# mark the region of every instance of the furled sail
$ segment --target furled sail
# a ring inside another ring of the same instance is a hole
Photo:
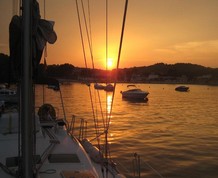
[[[51,44],[55,43],[57,39],[57,36],[53,28],[54,26],[54,22],[42,19],[41,18],[40,13],[39,6],[38,2],[35,0],[33,2],[32,24],[32,53],[33,75],[36,75],[38,66],[40,62],[44,48],[47,42]],[[16,76],[20,77],[21,73],[21,50],[22,40],[21,35],[23,30],[22,27],[22,16],[19,16],[15,15],[14,17],[13,15],[11,22],[9,26],[9,31],[10,53],[10,57],[12,65],[12,68]]]

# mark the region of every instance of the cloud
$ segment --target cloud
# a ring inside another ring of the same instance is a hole
[[[218,51],[218,40],[210,40],[208,41],[195,41],[183,43],[181,43],[166,47],[167,48],[157,49],[155,50],[156,52],[172,54],[179,53],[193,53],[191,54],[198,53],[217,53]]]
[[[184,43],[175,45],[173,48],[174,50],[179,51],[194,51],[192,50],[201,52],[208,51],[213,51],[218,49],[218,40],[211,40],[213,41],[208,41],[192,42]]]

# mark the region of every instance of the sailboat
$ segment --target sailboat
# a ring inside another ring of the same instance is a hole
[[[36,0],[22,0],[22,6],[21,25],[21,35],[22,39],[20,40],[21,46],[20,58],[17,62],[19,69],[17,72],[19,81],[18,87],[19,99],[19,106],[17,110],[11,110],[2,114],[0,120],[0,145],[1,149],[0,154],[0,177],[5,178],[17,177],[28,178],[60,178],[99,178],[103,177],[114,178],[122,178],[126,176],[120,174],[113,162],[105,157],[97,147],[93,146],[91,142],[84,138],[80,139],[74,136],[72,130],[75,117],[73,115],[70,121],[65,118],[58,118],[54,107],[49,103],[43,104],[36,112],[34,106],[34,74],[40,55],[38,52],[34,59],[33,51],[36,50],[33,44],[34,42],[32,38],[34,32],[33,31],[34,20],[31,18],[33,14],[37,16],[38,8],[38,4]],[[52,38],[43,39],[42,45],[48,42],[55,43],[55,34],[52,30],[50,34]],[[50,22],[45,21],[41,21],[41,23],[49,28],[54,26],[48,26]],[[12,20],[17,20],[17,16]],[[33,11],[35,6],[36,8],[34,13]],[[13,57],[17,57],[16,53]]]

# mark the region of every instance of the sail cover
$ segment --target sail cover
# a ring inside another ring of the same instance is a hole
[[[33,71],[33,75],[36,75],[38,66],[40,62],[42,55],[44,49],[47,42],[51,44],[55,43],[57,39],[57,36],[53,28],[54,26],[54,22],[43,19],[41,19],[40,13],[39,6],[38,2],[35,0],[33,2],[32,24],[32,57]],[[21,55],[22,41],[21,39],[23,30],[22,27],[22,16],[18,16],[17,15],[13,16],[9,26],[9,34],[10,52],[10,56],[13,72],[14,70],[14,75],[20,77],[21,75]]]

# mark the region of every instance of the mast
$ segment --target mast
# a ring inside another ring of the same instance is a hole
[[[32,133],[33,127],[33,117],[32,113],[33,109],[33,92],[32,83],[33,85],[32,78],[32,23],[32,8],[33,0],[22,0],[22,23],[23,29],[22,40],[23,38],[22,45],[22,61],[21,84],[21,102],[20,100],[21,105],[20,109],[21,117],[21,145],[22,163],[20,173],[21,173],[21,177],[26,178],[33,178],[33,131]]]

